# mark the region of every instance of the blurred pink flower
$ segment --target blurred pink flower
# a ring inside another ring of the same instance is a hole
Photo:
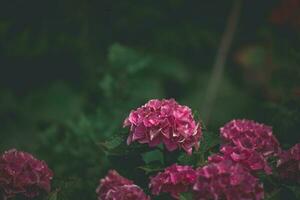
[[[179,197],[180,193],[188,191],[196,180],[196,173],[191,166],[182,166],[175,164],[171,165],[173,166],[168,167],[162,172],[158,173],[156,176],[152,177],[149,186],[152,190],[152,194],[157,195],[158,195],[162,192],[165,192],[170,193],[173,198],[178,199],[179,199]]]
[[[220,200],[226,199],[227,200],[239,200],[244,199],[259,200],[263,199],[264,195],[264,191],[263,186],[256,177],[253,176],[243,167],[240,164],[234,163],[230,160],[224,160],[217,163],[210,163],[203,167],[197,169],[197,173],[198,177],[196,182],[193,187],[195,200],[207,200],[209,199]]]
[[[241,164],[244,167],[251,172],[263,171],[267,174],[271,174],[272,173],[272,169],[268,164],[266,160],[262,155],[255,151],[250,149],[243,149],[239,148],[239,147],[226,145],[222,147],[220,151],[221,151],[222,154],[216,154],[212,156],[209,157],[208,160],[211,163],[217,163],[226,160]]]
[[[279,156],[277,163],[278,172],[280,177],[287,180],[292,180],[297,182],[300,183],[300,143],[298,143],[288,150],[287,151],[283,151]]]
[[[237,119],[238,120],[233,120],[226,124],[220,130],[221,134],[221,138],[222,138],[225,144],[235,145],[236,146],[243,149],[249,149],[254,150],[260,153],[265,157],[269,157],[269,156],[278,154],[281,150],[280,149],[279,143],[275,137],[272,133],[272,127],[262,124],[256,122],[251,120],[244,120],[246,119],[241,120]]]
[[[18,195],[22,195],[28,198],[33,198],[37,196],[42,192],[50,192],[51,187],[50,183],[53,176],[52,171],[48,168],[47,164],[43,161],[38,160],[28,153],[19,151],[13,149],[3,153],[0,159],[0,190],[3,195],[4,199],[12,198]]]
[[[128,145],[133,142],[136,141],[143,144],[146,143],[151,147],[157,146],[158,144],[163,143],[166,147],[168,151],[172,151],[178,148],[183,148],[190,155],[194,146],[197,150],[199,147],[199,141],[202,134],[200,124],[195,122],[190,108],[186,106],[180,105],[173,99],[167,100],[166,99],[160,100],[155,99],[150,101],[141,107],[131,112],[129,116],[125,119],[124,123],[124,127],[130,126],[130,134],[127,140]]]
[[[283,26],[281,25],[291,26],[292,28],[299,29],[300,27],[300,0],[281,0],[275,8],[273,8],[270,18],[271,22],[277,25]]]
[[[133,181],[127,179],[119,175],[117,171],[113,170],[108,171],[108,175],[104,178],[100,180],[100,184],[96,190],[96,192],[98,195],[98,200],[150,200],[150,197],[145,194],[140,187],[139,187],[133,183]]]

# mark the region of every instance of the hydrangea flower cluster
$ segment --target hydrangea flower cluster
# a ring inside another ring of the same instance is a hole
[[[197,180],[193,187],[194,193],[194,199],[199,200],[206,200],[211,199],[220,200],[218,199],[235,200],[248,199],[259,200],[263,199],[264,195],[263,185],[259,183],[259,180],[255,177],[251,175],[251,173],[238,163],[228,162],[228,160],[224,160],[217,163],[211,163],[203,167],[197,169]]]
[[[220,129],[221,137],[226,144],[233,145],[238,147],[242,149],[246,149],[255,150],[266,158],[272,155],[276,155],[280,152],[280,148],[279,143],[275,137],[272,132],[272,127],[262,124],[256,122],[251,120],[244,120],[246,119],[241,120],[233,120],[226,124]]]
[[[165,168],[164,172],[159,172],[156,176],[152,177],[149,186],[152,190],[152,194],[157,195],[158,195],[163,192],[170,193],[173,198],[178,199],[179,199],[179,197],[180,193],[185,192],[189,190],[196,180],[197,176],[195,171],[192,167],[188,166],[182,166],[175,164],[172,165],[172,166]]]
[[[47,164],[43,161],[38,160],[28,153],[19,151],[13,149],[5,152],[0,158],[0,192],[3,193],[3,199],[13,198],[18,195],[22,195],[28,198],[33,198],[37,196],[42,192],[50,192],[51,187],[50,183],[53,176],[52,171],[48,168]]]
[[[199,140],[202,134],[200,124],[195,122],[190,108],[186,106],[180,105],[173,99],[166,100],[168,99],[159,100],[155,99],[150,101],[138,109],[131,111],[130,115],[124,120],[124,127],[130,127],[130,134],[127,140],[127,144],[137,141],[142,144],[147,143],[151,147],[157,146],[158,144],[163,143],[169,152],[179,148],[181,148],[191,155],[193,147],[198,150],[199,146]]]
[[[141,188],[134,184],[133,181],[127,179],[119,175],[117,171],[114,170],[110,170],[105,178],[101,179],[99,187],[95,190],[98,195],[98,200],[138,200],[136,199],[143,200],[150,200],[150,197],[149,197],[143,192]]]
[[[229,162],[231,161],[235,163],[238,163],[244,167],[251,172],[263,171],[267,174],[271,174],[272,173],[272,169],[268,164],[265,158],[257,152],[253,150],[249,149],[242,149],[238,147],[234,146],[230,146],[226,145],[221,148],[220,151],[223,154],[216,154],[212,156],[209,157],[208,160],[211,163],[217,163],[226,160]]]
[[[282,153],[279,143],[273,134],[271,127],[254,121],[237,119],[229,122],[220,129],[220,133],[223,143],[220,148],[220,152],[209,157],[207,164],[194,170],[192,166],[183,166],[174,164],[166,168],[161,172],[150,178],[149,187],[153,195],[159,195],[162,193],[168,193],[175,199],[180,199],[181,193],[192,192],[196,200],[220,199],[233,200],[249,199],[254,200],[260,200],[264,198],[264,190],[263,185],[256,176],[258,171],[262,171],[269,175],[273,171],[266,161],[272,156],[279,156],[278,169],[283,169],[282,177],[288,178],[292,176],[299,180],[300,143],[290,150]],[[195,122],[190,109],[186,106],[179,105],[175,100],[159,100],[155,99],[150,101],[141,107],[131,111],[130,115],[124,120],[124,127],[130,127],[130,132],[127,142],[128,145],[135,141],[153,147],[163,143],[168,151],[172,151],[176,149],[183,149],[190,155],[194,149],[199,149],[199,141],[202,135],[200,124]],[[142,190],[131,181],[119,175],[116,171],[112,170],[105,178],[101,180],[97,191],[99,200],[136,199],[151,199]],[[283,168],[289,168],[288,172]]]
[[[280,177],[287,180],[291,180],[300,183],[300,143],[298,143],[290,149],[286,151],[283,151],[279,156],[279,158],[277,164],[278,172]]]

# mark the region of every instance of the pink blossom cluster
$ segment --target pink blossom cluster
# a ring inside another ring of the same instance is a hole
[[[262,155],[255,151],[251,149],[244,149],[238,148],[240,147],[225,145],[227,146],[223,146],[220,150],[221,154],[216,154],[212,156],[209,157],[208,160],[211,163],[217,163],[226,160],[229,162],[239,163],[240,165],[244,167],[251,172],[263,171],[267,174],[271,174],[272,173],[272,169],[271,168],[268,164],[266,160]]]
[[[2,194],[4,199],[12,198],[18,195],[22,195],[28,198],[33,198],[37,196],[42,192],[50,192],[51,185],[50,184],[53,175],[52,171],[48,168],[47,164],[43,161],[38,160],[28,153],[13,149],[5,152],[0,158],[0,191]]]
[[[298,143],[287,151],[283,151],[279,156],[277,163],[278,172],[280,177],[287,180],[291,180],[300,183],[300,143]]]
[[[269,157],[269,156],[278,154],[280,152],[280,148],[279,143],[275,137],[272,132],[272,127],[262,124],[256,122],[251,120],[244,120],[246,119],[241,120],[237,119],[238,120],[233,120],[229,122],[223,127],[220,129],[221,135],[222,140],[223,139],[224,143],[236,146],[242,149],[247,149],[254,150],[258,152],[265,157]]]
[[[133,183],[133,181],[127,179],[118,174],[118,172],[114,170],[110,170],[105,178],[104,178],[100,180],[100,184],[96,190],[96,192],[98,195],[98,200],[150,200],[150,197],[145,194],[142,189]]]
[[[195,122],[190,108],[186,106],[180,105],[173,99],[165,99],[161,100],[153,99],[141,107],[131,111],[130,115],[124,120],[124,127],[130,127],[130,134],[127,140],[127,144],[137,141],[142,144],[147,143],[151,147],[157,146],[158,144],[163,143],[169,152],[179,148],[184,149],[188,154],[192,154],[192,148],[199,149],[199,141],[202,134],[200,124]]]
[[[149,186],[152,190],[152,194],[157,195],[158,195],[163,192],[170,193],[171,196],[176,199],[180,199],[179,198],[180,193],[185,192],[189,190],[196,180],[197,176],[195,171],[192,167],[188,166],[182,166],[175,164],[172,165],[172,166],[165,168],[164,172],[159,172],[156,176],[152,177]]]
[[[264,195],[264,191],[263,186],[256,177],[255,177],[247,170],[243,166],[238,163],[228,162],[228,160],[223,160],[216,163],[210,163],[203,167],[197,168],[197,180],[193,187],[195,200],[204,200],[213,199],[217,200],[221,199],[232,200],[239,200],[244,199],[259,200],[263,199]]]
[[[151,178],[149,186],[153,195],[158,195],[162,193],[169,193],[174,199],[179,199],[181,193],[193,191],[195,199],[199,200],[216,199],[214,200],[223,199],[232,200],[249,199],[260,200],[264,198],[264,190],[262,184],[256,176],[258,171],[262,171],[269,175],[273,171],[266,161],[272,156],[279,156],[278,169],[285,171],[280,174],[284,178],[292,177],[299,180],[300,157],[299,159],[300,144],[295,146],[291,150],[281,153],[281,149],[279,143],[272,132],[272,127],[251,120],[241,119],[237,119],[229,122],[220,129],[220,134],[223,143],[218,154],[209,157],[206,165],[195,170],[190,166],[182,166],[175,164],[167,168]],[[172,151],[179,148],[184,149],[188,154],[192,153],[193,148],[199,149],[199,141],[202,135],[200,124],[195,122],[190,109],[186,106],[179,105],[175,100],[157,100],[155,99],[150,101],[143,106],[131,112],[124,122],[124,127],[130,127],[130,134],[127,140],[127,144],[137,141],[142,144],[146,143],[151,147],[157,146],[158,144],[163,143],[168,151]]]

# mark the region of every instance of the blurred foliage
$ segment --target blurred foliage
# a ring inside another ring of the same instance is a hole
[[[27,151],[46,161],[55,173],[53,192],[48,199],[96,199],[95,191],[99,178],[103,177],[110,166],[115,166],[118,171],[145,188],[149,182],[145,177],[159,171],[167,163],[177,161],[183,164],[203,164],[208,156],[218,148],[218,128],[233,118],[249,118],[272,125],[275,133],[285,149],[300,141],[299,127],[300,118],[300,32],[288,26],[272,24],[269,18],[273,9],[278,5],[278,1],[244,1],[241,18],[213,109],[210,120],[205,122],[204,141],[199,151],[190,157],[175,151],[167,160],[162,150],[153,149],[149,152],[142,145],[134,145],[128,148],[125,143],[127,131],[121,129],[123,121],[131,109],[135,108],[154,98],[173,98],[197,111],[200,119],[202,105],[215,55],[233,1],[186,1],[182,0],[117,2],[101,1],[6,1],[0,8],[0,136],[0,151],[15,147]],[[288,186],[284,190],[275,193],[267,199],[279,199],[286,194],[290,194],[291,198],[299,198],[297,186]]]

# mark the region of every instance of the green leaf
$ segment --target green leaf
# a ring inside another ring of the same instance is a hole
[[[166,76],[181,82],[188,81],[189,76],[187,68],[187,66],[174,59],[166,58],[155,57],[153,60],[153,66],[157,67],[157,70],[158,68],[160,74],[164,74]]]
[[[202,139],[200,145],[201,151],[204,153],[208,153],[206,152],[210,151],[219,144],[220,144],[220,140],[219,135],[211,132],[203,131],[203,134]]]
[[[138,168],[143,170],[143,172],[144,170],[146,174],[155,173],[156,173],[163,170],[164,169],[164,165],[163,167],[159,162],[152,162],[152,163],[147,165],[138,167]]]
[[[271,193],[266,195],[265,200],[280,200],[280,196],[279,193],[280,195],[280,190],[277,190]]]
[[[112,136],[104,142],[99,142],[98,144],[103,151],[108,155],[115,156],[125,155],[132,154],[141,154],[145,152],[149,151],[149,150],[148,146],[141,144],[137,143],[133,143],[129,145],[128,146],[126,142],[128,134],[126,133],[121,133]]]
[[[192,194],[190,193],[181,193],[180,196],[180,198],[178,199],[183,200],[192,200],[193,198]]]
[[[144,55],[132,49],[123,46],[119,44],[115,44],[110,47],[109,52],[108,58],[111,65],[116,68],[122,68],[129,73],[134,73],[148,66],[152,60],[151,56]]]
[[[163,163],[163,155],[161,151],[159,150],[155,150],[153,151],[147,152],[143,154],[142,153],[143,160],[144,160],[146,164],[148,164],[154,161],[157,161],[161,163],[162,165]]]
[[[100,80],[99,85],[100,89],[101,88],[104,93],[106,97],[112,97],[113,90],[114,80],[113,76],[109,74],[107,74]]]
[[[120,135],[122,134],[113,136],[104,142],[103,143],[99,143],[101,147],[102,147],[107,151],[111,151],[115,149],[121,145],[125,143],[126,139],[125,139],[124,135]]]
[[[182,153],[178,158],[178,162],[183,165],[190,165],[198,167],[198,166],[203,164],[204,162],[203,153],[199,151],[194,151],[192,155],[187,155],[186,153]]]
[[[49,200],[57,200],[58,198],[57,199],[58,193],[60,191],[56,190],[52,192],[51,192],[46,199]]]

